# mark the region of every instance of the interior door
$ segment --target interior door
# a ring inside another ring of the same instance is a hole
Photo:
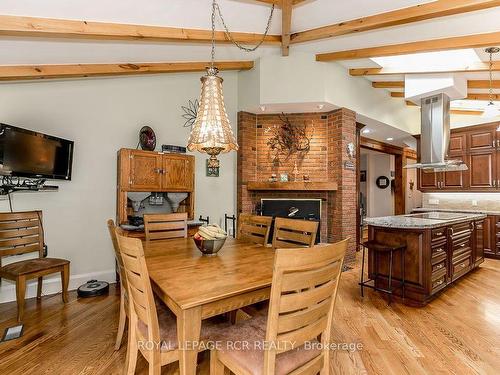
[[[193,191],[194,169],[194,159],[187,156],[168,155],[164,155],[163,162],[163,190],[168,191],[168,190],[189,191]]]
[[[496,152],[489,152],[477,153],[469,155],[469,184],[471,189],[488,190],[495,189],[496,183],[495,179],[496,175]]]
[[[131,190],[148,191],[159,191],[161,188],[161,155],[153,152],[131,151],[130,156],[130,179],[129,184]]]

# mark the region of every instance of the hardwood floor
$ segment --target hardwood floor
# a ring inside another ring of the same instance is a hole
[[[357,284],[359,268],[354,269],[343,274],[336,307],[333,340],[338,343],[360,343],[363,349],[354,352],[339,350],[332,352],[332,374],[497,374],[500,367],[500,260],[486,260],[478,270],[465,277],[424,308],[413,308],[394,303],[389,307],[379,295],[372,291],[366,291],[364,301],[360,297]],[[0,344],[0,374],[107,374],[121,374],[126,352],[126,342],[119,352],[114,352],[113,347],[118,320],[118,291],[112,286],[109,296],[90,299],[77,299],[76,293],[71,292],[68,304],[63,307],[60,295],[45,297],[40,304],[33,298],[26,302],[24,335],[20,339]],[[0,331],[16,323],[16,303],[0,304]],[[208,354],[200,359],[199,374],[209,374]],[[178,374],[177,363],[163,368],[162,374]],[[137,374],[147,373],[146,362],[139,356]]]

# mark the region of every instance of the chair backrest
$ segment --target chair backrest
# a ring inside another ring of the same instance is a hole
[[[316,221],[302,220],[298,219],[276,218],[274,224],[274,231],[272,244],[274,248],[285,248],[308,247],[314,246],[319,223]]]
[[[127,279],[129,304],[130,308],[131,327],[135,328],[138,320],[148,327],[148,339],[158,343],[159,337],[159,327],[154,298],[141,240],[123,236],[117,230],[115,233],[124,268],[124,275]]]
[[[321,344],[329,344],[331,333],[332,317],[342,268],[347,246],[348,239],[334,244],[323,244],[311,248],[277,249],[275,256],[266,337],[266,342],[275,344],[270,346],[270,350],[265,350],[264,363],[264,374],[274,374],[276,355],[301,346],[307,341],[312,342],[321,336]],[[312,366],[320,368],[316,371],[310,371],[306,373],[318,373],[328,358],[328,346],[326,350],[303,367]]]
[[[174,213],[172,214],[145,214],[144,217],[145,232],[147,241],[154,240],[159,240],[177,238],[187,238],[187,213]]]
[[[242,240],[264,245],[266,245],[268,242],[272,221],[272,217],[244,214],[240,214],[238,224],[238,231],[237,238]]]
[[[110,218],[107,222],[108,229],[112,242],[118,267],[118,272],[120,276],[120,280],[121,286],[126,291],[128,288],[127,280],[125,274],[124,268],[123,261],[119,248],[117,240],[117,233],[123,236],[123,230],[120,228],[115,226],[114,221]]]
[[[43,255],[43,247],[44,241],[43,234],[42,211],[30,211],[28,212],[0,213],[0,261],[2,256],[16,255],[34,252],[38,252],[41,258]]]

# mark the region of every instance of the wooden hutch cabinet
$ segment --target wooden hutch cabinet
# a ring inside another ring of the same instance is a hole
[[[486,192],[500,192],[500,131],[496,131],[499,128],[500,122],[496,122],[483,125],[454,129],[451,131],[449,151],[449,158],[463,160],[468,166],[468,171],[425,173],[420,169],[417,178],[418,189],[423,192],[435,192],[440,191],[461,192],[465,191]],[[420,156],[420,139],[417,137],[418,142],[417,147],[417,152]]]
[[[117,198],[117,218],[118,224],[124,224],[127,220],[127,215],[130,210],[127,200],[127,192],[184,192],[188,193],[188,197],[181,204],[178,212],[187,212],[190,220],[194,219],[194,184],[195,160],[193,156],[181,154],[170,154],[158,152],[129,149],[122,149],[118,151],[118,175]]]

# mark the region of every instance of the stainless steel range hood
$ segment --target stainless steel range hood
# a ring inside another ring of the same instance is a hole
[[[408,169],[413,168],[419,168],[426,172],[461,171],[468,169],[467,165],[461,160],[447,160],[450,137],[450,99],[445,93],[441,93],[427,97],[421,99],[421,128],[420,151],[420,163],[412,164],[403,167]]]

